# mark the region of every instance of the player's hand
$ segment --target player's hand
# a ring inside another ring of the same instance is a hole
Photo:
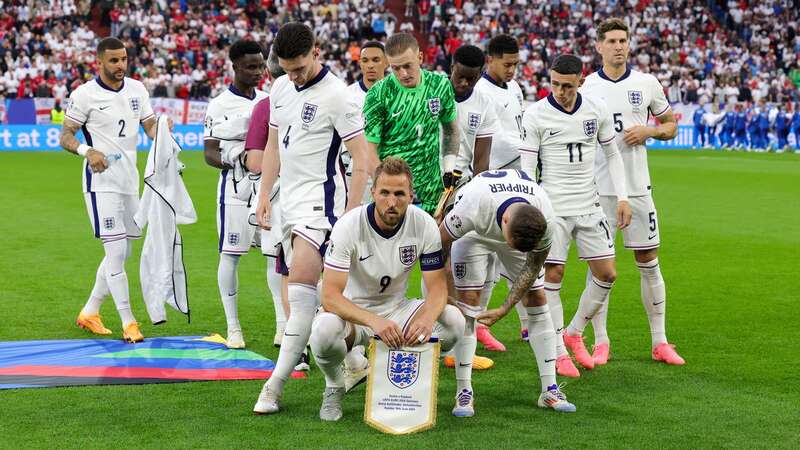
[[[490,327],[507,315],[508,309],[501,307],[481,312],[476,318],[478,322],[488,327]]]
[[[271,202],[267,196],[260,196],[255,215],[258,224],[262,229],[269,230],[272,228],[271,223]]]
[[[433,321],[428,319],[421,314],[413,318],[407,329],[404,338],[405,346],[414,346],[426,343],[431,337],[433,325]]]
[[[390,348],[399,348],[403,346],[402,330],[400,328],[394,321],[378,316],[377,315],[370,327],[377,336]]]
[[[623,200],[618,202],[617,209],[617,223],[619,229],[623,229],[630,225],[632,216],[632,211],[628,201]]]
[[[442,181],[445,189],[454,188],[458,183],[462,175],[461,171],[455,170],[451,172],[445,172],[442,177]]]
[[[650,136],[650,128],[642,125],[638,125],[624,130],[623,140],[626,144],[630,146],[637,145],[643,145]]]
[[[88,149],[85,155],[87,162],[91,169],[95,173],[100,173],[104,171],[109,167],[104,154],[94,149]]]

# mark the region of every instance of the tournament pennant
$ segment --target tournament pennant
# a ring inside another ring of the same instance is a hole
[[[419,346],[391,349],[378,339],[372,338],[369,348],[369,371],[365,401],[364,421],[369,425],[385,433],[398,435],[418,432],[435,427],[438,384],[438,366],[440,345],[436,337]]]

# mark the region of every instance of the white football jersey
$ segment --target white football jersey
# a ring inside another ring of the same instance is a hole
[[[669,111],[670,107],[660,83],[654,76],[629,69],[616,81],[609,79],[602,69],[586,77],[580,91],[588,96],[604,99],[607,105],[617,137],[616,142],[623,159],[629,196],[649,195],[651,185],[647,161],[647,154],[645,145],[629,146],[623,142],[623,130],[639,125],[647,125],[650,115],[657,117]],[[601,152],[596,157],[598,192],[602,195],[614,196],[615,192],[608,171],[605,155]]]
[[[557,102],[552,94],[536,103],[525,112],[523,119],[526,136],[522,151],[537,155],[540,168],[539,181],[549,197],[557,215],[562,217],[588,214],[600,211],[599,201],[595,178],[595,157],[601,144],[609,143],[616,137],[611,117],[604,102],[600,99],[582,95],[578,92],[573,111],[566,111]]]
[[[327,217],[332,225],[344,211],[346,200],[344,170],[340,156],[342,143],[363,133],[362,113],[356,102],[348,96],[347,86],[324,67],[317,76],[301,87],[296,87],[285,74],[273,83],[270,105],[270,132],[277,132],[280,157],[280,181],[282,217],[285,223],[297,223],[298,218]]]
[[[516,169],[490,170],[481,173],[458,191],[455,206],[444,219],[445,228],[452,237],[457,239],[472,231],[484,238],[501,243],[506,243],[501,228],[501,219],[509,205],[519,202],[528,203],[540,210],[548,223],[547,231],[535,250],[543,250],[550,246],[552,230],[551,224],[556,216],[547,194],[527,173]]]
[[[363,107],[368,89],[362,79],[347,86],[347,91],[348,99],[354,100],[362,114],[362,120],[364,120],[363,113]],[[348,176],[347,178],[348,186],[349,188],[349,177],[351,173],[351,165],[352,161],[348,151],[344,147],[342,150],[342,158],[345,172]]]
[[[499,85],[487,74],[483,74],[482,78],[476,83],[475,90],[482,93],[492,101],[499,124],[499,131],[493,136],[489,169],[519,168],[519,155],[518,151],[522,144],[524,133],[522,125],[523,109],[523,97],[521,89],[515,80],[508,81],[505,87]]]
[[[457,117],[460,134],[459,151],[456,162],[456,169],[460,170],[465,180],[471,178],[473,174],[473,164],[475,143],[477,138],[491,137],[500,132],[495,109],[490,98],[474,89],[466,98],[460,100],[456,96]],[[440,164],[443,169],[443,160],[440,156]]]
[[[107,169],[100,173],[93,173],[85,159],[82,166],[83,192],[110,192],[139,195],[139,176],[136,164],[137,160],[136,150],[140,123],[154,116],[147,90],[141,82],[125,77],[119,90],[113,90],[98,77],[80,86],[71,93],[65,114],[67,118],[81,125],[86,144],[106,155],[109,164]]]
[[[375,203],[356,208],[343,215],[333,227],[324,262],[326,269],[348,272],[348,280],[343,294],[355,304],[379,315],[386,315],[405,302],[409,276],[414,266],[418,261],[422,271],[438,270],[444,267],[439,230],[433,218],[417,206],[409,206],[402,222],[389,234],[379,228],[375,218]]]
[[[269,96],[266,92],[256,89],[254,97],[250,98],[239,91],[232,85],[209,102],[204,121],[204,140],[218,140],[220,144],[220,152],[224,154],[232,151],[241,153],[244,149],[244,145],[253,109],[257,103]],[[222,169],[220,173],[217,190],[217,197],[220,204],[237,205],[247,205],[250,199],[248,193],[252,193],[252,181],[242,173],[235,175],[236,171],[229,169]]]

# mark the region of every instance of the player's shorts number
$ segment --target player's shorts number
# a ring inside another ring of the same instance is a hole
[[[582,143],[577,143],[575,144],[567,144],[567,149],[569,153],[569,163],[576,162],[582,162]],[[578,152],[577,153],[577,160],[575,157],[574,151]]]
[[[384,292],[389,286],[391,282],[391,278],[388,276],[384,276],[380,279],[380,283],[381,289],[379,293],[384,293]]]
[[[123,120],[119,120],[118,124],[120,127],[118,134],[118,137],[126,137],[126,136],[124,132],[125,125],[125,121]]]
[[[649,228],[651,232],[652,232],[656,231],[657,225],[656,219],[655,216],[655,211],[651,211],[653,212],[649,212],[649,221],[650,225]]]
[[[613,117],[614,127],[615,131],[619,133],[623,131],[623,124],[621,120],[622,113],[613,113]]]

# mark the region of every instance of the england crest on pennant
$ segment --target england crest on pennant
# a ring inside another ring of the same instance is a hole
[[[481,119],[481,115],[477,113],[469,113],[468,118],[468,126],[470,130],[476,130],[480,124]]]
[[[388,355],[387,376],[390,382],[395,386],[401,389],[404,389],[410,386],[418,379],[420,352],[410,351],[406,351],[390,350]]]
[[[441,104],[439,96],[434,98],[428,99],[428,106],[431,113],[431,114],[435,116],[438,115],[441,109]]]
[[[416,245],[410,245],[404,246],[399,248],[399,257],[402,264],[406,266],[412,266],[416,260],[417,255],[416,250]]]
[[[317,105],[312,104],[308,103],[304,103],[301,113],[301,118],[303,122],[307,124],[312,122],[314,120],[317,109]]]
[[[588,138],[589,137],[594,137],[597,131],[597,119],[592,119],[588,120],[584,120],[583,123],[583,127],[584,131]]]
[[[464,263],[455,263],[454,266],[454,276],[459,279],[461,279],[465,277],[466,273],[466,264]]]
[[[643,96],[641,91],[630,90],[626,92],[628,93],[628,99],[630,104],[635,107],[641,106],[643,101]]]

